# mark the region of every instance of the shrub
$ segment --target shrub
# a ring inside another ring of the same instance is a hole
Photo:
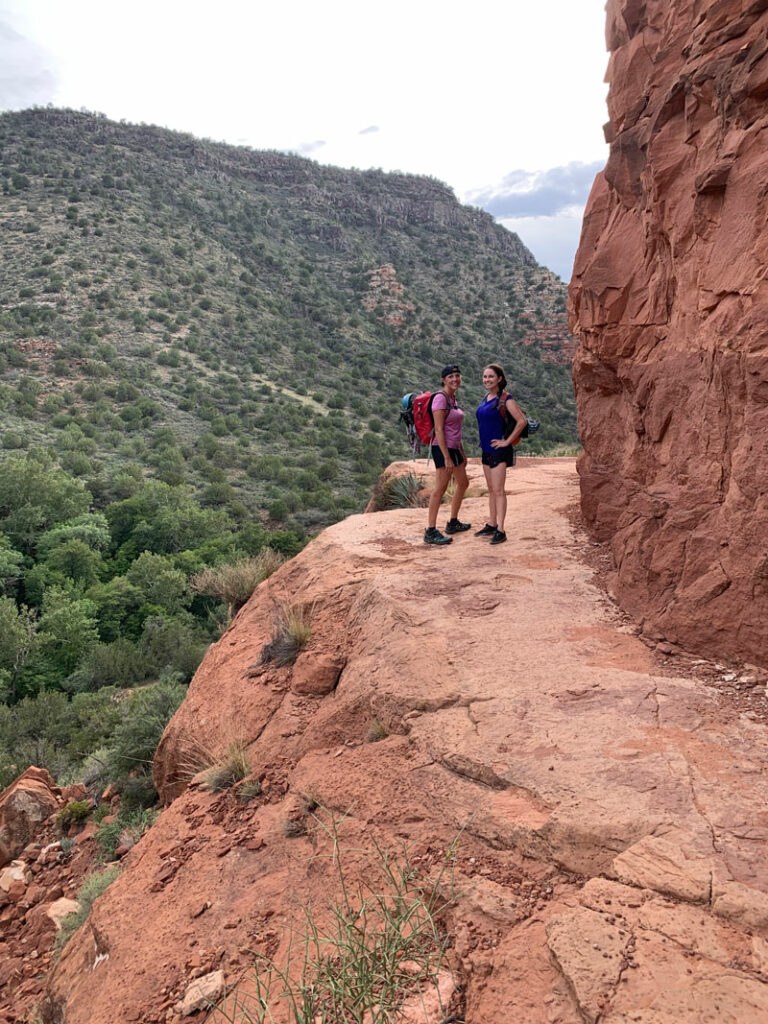
[[[378,511],[402,508],[413,508],[424,507],[426,503],[421,494],[422,486],[416,474],[410,472],[403,476],[391,477],[376,486],[373,496],[373,506]]]
[[[76,912],[68,915],[63,919],[56,943],[57,950],[62,950],[77,929],[82,925],[89,915],[92,904],[120,874],[120,866],[114,865],[103,870],[92,873],[86,877],[77,895],[77,901],[80,905],[80,909]]]
[[[135,843],[154,822],[157,816],[155,812],[147,809],[137,809],[127,810],[122,806],[120,811],[114,821],[102,823],[96,832],[94,838],[100,852],[100,859],[105,862],[113,860],[122,834],[126,831]]]
[[[273,662],[278,666],[288,665],[293,663],[301,650],[311,639],[311,623],[314,612],[314,605],[291,605],[286,601],[278,603],[275,614],[275,625],[272,639],[262,649],[259,663]]]
[[[111,780],[119,785],[124,784],[129,775],[142,774],[150,778],[155,751],[165,726],[181,703],[186,693],[186,687],[171,678],[139,690],[123,706],[125,717],[115,731],[108,757],[108,769]]]
[[[191,581],[191,587],[196,593],[222,598],[227,604],[228,615],[231,619],[250,597],[258,585],[271,575],[284,562],[284,556],[270,548],[265,548],[253,557],[217,567],[203,570],[195,575]]]
[[[374,719],[367,731],[365,738],[367,742],[371,743],[380,741],[386,738],[389,734],[386,728],[378,719]]]
[[[91,805],[89,800],[82,800],[80,801],[71,801],[64,806],[56,815],[56,827],[60,833],[67,832],[73,824],[78,824],[85,820],[89,813]]]

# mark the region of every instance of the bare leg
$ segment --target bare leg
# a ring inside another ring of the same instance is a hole
[[[466,468],[466,464],[463,463],[453,469],[453,476],[456,484],[456,488],[451,503],[451,518],[456,520],[464,496],[468,488],[469,484]]]
[[[490,469],[487,477],[490,486],[489,495],[489,505],[491,500],[490,496],[493,495],[493,504],[497,519],[496,524],[498,530],[503,532],[507,506],[507,501],[505,489],[505,480],[507,467],[505,463],[504,463]]]
[[[492,476],[492,471],[487,465],[483,465],[483,468],[488,490],[488,496],[489,512],[488,525],[497,526],[496,497],[493,487]]]
[[[435,528],[437,524],[437,519],[441,502],[453,472],[452,468],[445,467],[435,469],[435,484],[430,498],[428,516],[428,524],[430,528]]]

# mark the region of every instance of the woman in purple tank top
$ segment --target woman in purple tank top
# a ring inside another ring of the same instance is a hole
[[[435,484],[430,498],[428,524],[424,537],[425,544],[446,545],[452,542],[452,536],[446,536],[437,529],[437,518],[441,502],[451,477],[455,479],[456,488],[451,501],[451,516],[445,528],[445,533],[453,534],[469,530],[472,524],[460,522],[458,518],[459,509],[469,483],[466,470],[466,461],[462,440],[463,411],[457,406],[456,393],[461,383],[461,373],[457,364],[450,364],[442,370],[442,389],[434,394],[431,404],[431,410],[434,423],[434,439],[430,450],[435,464]]]

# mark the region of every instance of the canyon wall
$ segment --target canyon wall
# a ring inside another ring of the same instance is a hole
[[[614,591],[623,608],[641,621],[645,631],[692,650],[768,664],[768,498],[765,485],[768,468],[768,246],[768,0],[609,0],[607,6],[609,158],[590,195],[570,289],[569,319],[580,341],[573,368],[583,452],[579,464],[583,513],[594,534],[611,543],[616,566]]]

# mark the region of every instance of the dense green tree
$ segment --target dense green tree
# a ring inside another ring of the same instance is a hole
[[[44,560],[44,565],[53,571],[75,581],[83,587],[87,587],[96,582],[101,576],[105,568],[101,555],[81,540],[73,538],[53,548]]]
[[[54,586],[46,590],[38,625],[37,644],[23,674],[23,678],[28,688],[34,691],[46,690],[59,685],[76,667],[81,658],[99,641],[96,619],[96,608],[93,602],[83,597],[75,597],[58,587]]]
[[[86,596],[94,606],[97,625],[100,640],[107,644],[122,637],[137,639],[140,635],[143,619],[139,613],[142,605],[147,601],[143,591],[132,583],[124,576],[116,576],[104,583],[98,583],[88,589]]]
[[[185,574],[175,567],[171,559],[165,556],[144,552],[133,562],[126,575],[128,582],[141,591],[147,603],[157,606],[172,616],[187,607],[191,600]]]
[[[11,456],[4,460],[0,480],[0,527],[14,546],[25,552],[33,552],[38,538],[53,525],[70,520],[87,510],[91,501],[91,495],[82,484],[54,465],[48,455],[36,453],[22,456]]]
[[[37,642],[37,625],[35,613],[24,605],[18,608],[14,600],[7,597],[0,597],[0,686],[5,690],[4,697],[12,704],[16,699],[18,678]]]
[[[86,544],[94,551],[104,551],[109,547],[111,540],[108,523],[104,514],[100,512],[94,513],[87,512],[68,521],[60,523],[45,532],[39,539],[37,543],[37,551],[38,557],[44,557],[53,549],[71,540],[78,540]]]
[[[7,593],[11,592],[22,575],[23,569],[24,557],[20,552],[13,548],[9,540],[4,534],[0,533],[0,591]]]

